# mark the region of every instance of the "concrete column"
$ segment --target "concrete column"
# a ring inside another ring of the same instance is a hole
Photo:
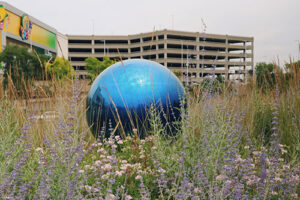
[[[5,49],[6,43],[6,31],[1,31],[1,51]]]
[[[164,66],[167,67],[167,35],[168,34],[164,33]]]
[[[228,61],[229,63],[228,54],[229,53],[228,46],[228,37],[226,34],[226,43],[225,50],[226,54],[225,59],[225,68],[227,72],[226,72],[225,76],[226,80],[229,80],[230,76],[229,78],[229,70]]]
[[[129,37],[128,42],[128,59],[131,59],[131,42]]]
[[[199,73],[200,63],[199,65],[200,61],[199,63],[200,59],[200,49],[199,44],[200,40],[199,37],[200,39],[200,34],[197,34],[196,39],[196,45],[195,43],[196,47],[196,64],[197,74],[196,72],[197,76],[195,77],[197,77],[199,76],[198,71]]]
[[[158,40],[158,36],[155,36],[156,40],[155,45],[156,59],[157,61],[159,59],[158,50],[158,43],[157,45],[158,41],[157,43]]]
[[[95,45],[95,41],[94,38],[91,40],[92,44],[92,52],[93,58],[95,53],[95,47],[94,49]]]
[[[243,58],[244,64],[243,65],[243,69],[244,81],[246,81],[247,76],[246,75],[247,71],[246,73],[246,48],[247,50],[246,42],[244,42],[244,46],[243,55],[244,53]]]
[[[252,70],[254,70],[254,37],[253,40],[251,43],[251,53],[252,55],[251,60]]]
[[[251,43],[251,56],[252,54],[251,59],[251,69],[253,72],[254,75],[254,37],[253,40]]]
[[[143,39],[141,36],[140,41],[140,58],[143,58],[142,53],[143,55]]]

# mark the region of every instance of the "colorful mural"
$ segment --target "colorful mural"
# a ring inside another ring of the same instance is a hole
[[[30,20],[30,16],[26,15],[24,15],[20,16],[13,12],[13,11],[7,9],[4,9],[4,7],[0,5],[0,22],[5,16],[5,22],[3,27],[3,31],[14,35],[20,37],[20,40],[29,41],[29,43],[31,39],[31,41],[47,47],[51,48],[55,50],[57,49],[56,36],[55,32],[53,32],[37,24],[36,24]],[[0,34],[0,47],[2,42],[1,39],[1,31]],[[1,52],[1,48],[0,48],[0,52]]]
[[[31,35],[28,39],[33,41],[34,42],[44,45],[51,48],[56,49],[56,34],[34,23],[32,23],[32,28]],[[20,31],[21,17],[12,12],[7,10],[9,17],[9,25],[8,27],[4,27],[4,31],[6,31],[15,35],[18,36],[20,35]]]
[[[32,29],[32,24],[30,20],[29,21],[29,16],[27,14],[23,14],[21,18],[20,34],[20,35],[23,41],[24,40],[28,40],[29,37],[31,33]]]
[[[4,25],[5,23],[7,27],[8,23],[5,21],[7,21],[6,19],[8,18],[8,14],[6,10],[3,6],[4,5],[0,5],[0,30],[3,30],[4,29]]]

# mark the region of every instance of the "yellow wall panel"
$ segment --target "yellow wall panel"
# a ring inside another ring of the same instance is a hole
[[[42,44],[46,46],[48,45],[47,38],[47,31],[41,27],[35,24],[32,24],[32,33],[30,37],[29,38],[29,39],[33,39],[31,40],[40,44]]]
[[[53,33],[35,24],[33,24],[32,27],[32,37],[31,35],[32,41],[36,42],[40,44],[42,44],[51,48],[56,49],[56,35]]]
[[[5,20],[8,20],[8,27],[4,26],[4,31],[6,31],[18,36],[20,35],[20,29],[21,17],[20,17],[17,15],[7,10],[8,15],[8,19]]]

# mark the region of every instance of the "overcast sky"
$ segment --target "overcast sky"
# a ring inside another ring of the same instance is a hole
[[[207,26],[206,33],[237,35],[254,37],[254,44],[255,62],[263,61],[272,62],[279,59],[281,63],[287,62],[291,56],[294,59],[298,59],[298,48],[297,44],[300,39],[300,0],[187,0],[80,0],[8,0],[7,2],[14,6],[65,34],[70,34],[121,35],[135,34],[145,32],[152,32],[155,25],[156,30],[165,29],[170,29],[188,31],[203,32],[201,17]]]

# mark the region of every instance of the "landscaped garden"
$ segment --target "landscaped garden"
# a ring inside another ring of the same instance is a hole
[[[299,199],[300,191],[299,182],[300,168],[300,75],[298,63],[293,63],[288,66],[287,73],[283,73],[277,66],[255,75],[245,84],[233,84],[225,81],[209,80],[198,86],[186,87],[187,97],[180,121],[174,137],[168,137],[155,108],[151,113],[149,130],[144,138],[140,138],[137,130],[133,129],[131,134],[125,137],[109,124],[103,127],[103,131],[108,130],[112,136],[104,140],[96,140],[91,133],[86,121],[86,93],[82,91],[82,82],[77,75],[68,76],[61,82],[60,77],[52,78],[47,87],[20,87],[23,93],[16,89],[8,74],[7,91],[0,101],[0,199],[175,199]],[[39,96],[43,97],[43,102],[38,102]],[[34,95],[29,97],[24,91]]]

